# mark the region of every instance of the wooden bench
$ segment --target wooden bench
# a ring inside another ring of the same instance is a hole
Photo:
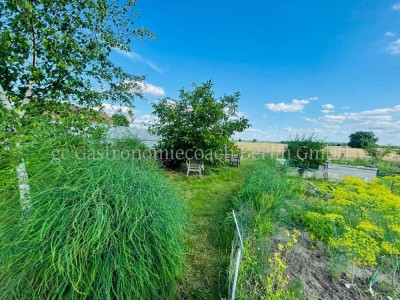
[[[194,172],[199,174],[200,178],[202,178],[202,172],[204,171],[204,167],[203,160],[193,159],[188,159],[186,163],[187,165],[187,176],[191,173],[189,172]]]
[[[235,166],[239,167],[240,163],[240,156],[239,154],[235,155],[233,154],[231,155],[230,156],[230,164]]]

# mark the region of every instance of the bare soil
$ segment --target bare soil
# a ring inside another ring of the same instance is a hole
[[[372,296],[368,289],[369,277],[373,274],[373,270],[367,269],[362,271],[358,267],[353,271],[348,268],[343,271],[338,278],[333,277],[330,267],[330,257],[323,249],[322,243],[318,244],[312,241],[307,232],[303,232],[298,239],[298,244],[293,248],[293,252],[289,254],[285,261],[288,266],[289,275],[292,279],[297,278],[301,280],[304,286],[304,295],[306,299],[315,300],[319,299],[328,300],[341,300],[346,299],[350,300],[363,299],[393,299],[376,292]],[[280,234],[273,243],[276,244],[284,239]],[[352,283],[351,273],[354,273],[354,279]]]

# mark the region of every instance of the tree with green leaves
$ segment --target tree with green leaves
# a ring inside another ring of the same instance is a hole
[[[121,126],[128,127],[130,123],[126,116],[121,114],[113,114],[111,118],[113,126]]]
[[[181,151],[185,153],[185,156],[192,156],[197,150],[198,156],[202,154],[216,152],[224,149],[234,147],[233,143],[230,141],[230,137],[236,132],[241,132],[250,126],[248,119],[241,115],[238,111],[238,101],[240,97],[240,92],[218,98],[214,95],[212,82],[209,81],[199,86],[194,84],[194,89],[190,91],[182,89],[179,95],[179,100],[173,100],[169,98],[162,99],[158,102],[153,104],[154,113],[157,117],[158,121],[150,126],[150,132],[161,137],[158,147],[163,150]],[[175,161],[179,161],[179,157],[173,157]]]
[[[69,130],[80,132],[92,129],[89,125],[97,114],[94,110],[86,108],[99,107],[104,101],[121,103],[132,108],[134,96],[142,96],[140,87],[143,77],[129,74],[110,60],[110,52],[116,48],[126,51],[130,51],[130,44],[133,38],[154,37],[147,29],[136,26],[136,1],[88,0],[57,0],[53,1],[43,0],[5,0],[0,2],[0,84],[0,140],[4,150],[18,152],[19,145],[32,138],[38,127],[47,124],[64,126]],[[20,186],[27,191],[29,186],[27,182],[28,175],[23,159],[16,163]],[[82,107],[78,111],[65,103],[72,102]],[[29,193],[21,192],[21,198]]]
[[[152,35],[147,29],[135,27],[135,20],[138,16],[135,11],[136,1],[125,1],[97,0],[69,0],[55,1],[41,0],[37,1],[27,0],[5,0],[0,3],[0,39],[2,46],[0,50],[0,83],[8,99],[17,109],[31,100],[42,101],[50,99],[75,102],[85,106],[98,106],[105,101],[115,101],[131,106],[133,96],[140,96],[140,87],[138,82],[144,78],[127,73],[113,63],[109,57],[112,50],[116,48],[127,51],[133,37],[141,38]]]
[[[101,106],[103,102],[115,102],[133,108],[133,98],[142,95],[140,82],[144,77],[128,73],[110,60],[110,54],[113,49],[130,50],[130,43],[135,38],[154,37],[146,28],[136,26],[136,1],[88,0],[58,0],[54,1],[42,0],[37,1],[27,0],[5,0],[0,2],[0,74],[0,97],[1,101],[0,112],[4,127],[11,128],[20,135],[22,131],[39,120],[42,124],[44,119],[48,121],[59,115],[58,121],[75,129],[87,128],[87,123],[81,122],[84,111],[93,114],[88,118],[92,119],[94,114],[92,110],[81,110],[77,113],[69,114],[71,109],[58,103],[67,102],[88,108]],[[80,115],[71,123],[70,118],[66,118],[66,113],[73,116]],[[3,131],[2,142],[9,141],[10,136],[5,136]]]
[[[379,138],[375,136],[376,135],[372,132],[362,131],[358,131],[354,133],[353,133],[349,136],[350,140],[348,144],[349,147],[356,148],[367,149],[365,148],[370,147],[376,145],[379,140]]]

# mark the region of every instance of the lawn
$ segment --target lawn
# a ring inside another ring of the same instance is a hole
[[[241,191],[245,178],[254,165],[254,161],[244,161],[239,168],[230,166],[206,167],[205,174],[201,180],[197,175],[187,176],[182,173],[169,173],[170,178],[178,185],[188,200],[188,207],[189,221],[187,225],[187,244],[188,251],[185,277],[181,291],[181,298],[196,299],[219,299],[227,294],[226,275],[229,256],[231,238],[224,222],[232,207],[232,199]]]

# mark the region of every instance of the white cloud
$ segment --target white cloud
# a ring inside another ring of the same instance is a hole
[[[154,124],[158,119],[156,116],[152,115],[147,115],[147,114],[140,117],[134,119],[131,124],[131,127],[134,127],[146,129],[150,126],[148,125]]]
[[[316,119],[307,117],[303,117],[303,121],[304,119],[305,121],[317,124],[320,122]]]
[[[351,108],[348,106],[344,106],[340,108],[343,110],[347,110]]]
[[[154,96],[165,96],[165,90],[161,87],[156,86],[149,83],[143,82],[138,82],[139,87],[140,85],[141,91],[145,94],[146,94]]]
[[[326,104],[322,105],[323,110],[322,108],[321,112],[323,114],[327,114],[332,113],[334,108],[335,108],[335,106],[331,104]]]
[[[400,39],[397,39],[397,40],[390,43],[387,49],[388,52],[392,54],[400,54]]]
[[[386,31],[385,36],[392,37],[396,36],[396,33],[392,32],[387,32]]]
[[[400,127],[400,105],[397,105],[391,108],[385,108],[356,112],[346,112],[341,114],[331,115],[333,114],[322,116],[319,119],[323,128],[342,129],[342,134],[346,133],[347,135],[352,132],[359,130],[373,131],[379,135],[382,143],[399,143],[400,141],[399,137]]]
[[[142,62],[146,64],[155,71],[159,73],[164,73],[164,70],[162,69],[153,62],[145,58],[139,54],[135,52],[131,51],[132,52],[128,52],[118,48],[113,48],[113,50],[122,55],[134,61],[137,61]]]
[[[325,122],[340,123],[341,123],[346,120],[346,117],[342,115],[330,115],[328,114],[320,118],[321,119]]]
[[[310,99],[304,99],[300,100],[296,99],[292,99],[291,103],[286,103],[282,102],[278,103],[269,103],[264,106],[269,110],[277,112],[295,112],[302,111],[306,105],[310,103]]]
[[[398,2],[392,5],[392,10],[399,11],[400,11],[400,2]]]
[[[114,104],[104,103],[102,105],[102,111],[104,111],[107,115],[111,116],[115,114],[120,114],[124,115],[129,119],[134,113],[134,111],[128,107],[126,106],[122,106]]]
[[[321,106],[323,107],[322,108],[327,110],[331,110],[335,108],[335,106],[331,104],[325,104]]]
[[[289,133],[291,137],[298,135],[308,135],[312,134],[321,135],[325,133],[325,132],[323,129],[319,128],[299,128],[285,127],[287,128],[283,128],[283,130]]]

